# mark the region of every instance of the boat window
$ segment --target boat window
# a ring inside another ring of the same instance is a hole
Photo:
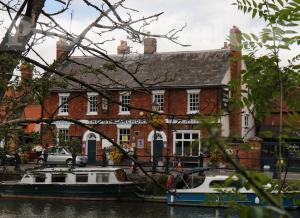
[[[51,179],[52,183],[65,183],[66,177],[66,175],[62,174],[52,174],[52,181]]]
[[[88,174],[76,174],[76,182],[80,182],[87,183],[88,181]]]
[[[96,176],[96,182],[99,183],[108,183],[109,181],[109,173],[97,173]]]
[[[213,188],[227,188],[231,187],[229,188],[234,188],[234,184],[227,184],[226,185],[225,180],[217,180],[210,182],[209,186]]]
[[[46,178],[45,174],[38,174],[40,175],[35,175],[35,182],[38,183],[44,183]]]
[[[118,170],[116,170],[115,173],[117,180],[121,182],[126,181],[128,181],[126,173],[125,174],[124,170],[120,169]]]

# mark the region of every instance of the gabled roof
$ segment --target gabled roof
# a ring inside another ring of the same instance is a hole
[[[219,49],[217,50],[196,51],[184,52],[156,53],[149,55],[129,54],[131,55],[114,55],[110,57],[124,65],[128,69],[133,73],[138,68],[138,72],[133,75],[147,87],[154,89],[160,88],[177,87],[196,87],[221,85],[224,77],[230,66],[230,49]],[[66,61],[59,70],[72,75],[83,80],[87,83],[96,87],[104,87],[110,89],[121,89],[140,88],[139,84],[127,72],[109,65],[107,61],[96,57],[72,57],[71,60]],[[68,83],[67,88],[61,88],[57,87],[52,89],[52,91],[73,90],[82,90],[81,86],[74,83]],[[94,73],[89,69],[97,69],[105,74]],[[111,67],[111,70],[106,69]]]

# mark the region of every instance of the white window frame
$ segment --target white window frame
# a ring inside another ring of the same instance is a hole
[[[57,128],[57,132],[56,141],[58,146],[60,142],[59,139],[60,139],[59,135],[60,137],[60,132],[63,131],[67,131],[67,135],[64,135],[64,142],[68,141],[70,137],[69,136],[69,128]]]
[[[191,136],[191,140],[184,139],[184,135],[185,133],[189,133],[190,135],[194,134],[198,134],[199,138],[198,137],[199,143],[198,156],[200,155],[201,143],[201,134],[200,130],[178,130],[174,132],[173,133],[173,154],[175,155],[179,155],[177,154],[176,153],[176,141],[191,141],[192,143],[192,138]],[[180,140],[176,140],[176,134],[179,133],[183,134],[183,138]],[[184,153],[184,147],[182,144],[182,150],[181,155],[178,156],[185,156]],[[196,157],[192,155],[192,150],[191,148],[191,152],[189,156],[190,157]]]
[[[153,91],[152,92],[152,102],[155,102],[155,99],[157,99],[157,103],[160,105],[159,110],[159,112],[164,112],[164,106],[165,100],[164,96],[165,90],[155,90]],[[161,100],[162,98],[162,102]],[[158,97],[159,96],[161,97]]]
[[[128,115],[130,114],[130,110],[129,108],[122,105],[120,105],[119,108],[119,115]],[[121,97],[127,96],[129,99],[129,104],[128,104],[130,107],[131,97],[131,92],[120,92],[119,95],[119,99],[122,104],[123,102],[123,98]]]
[[[69,115],[69,104],[68,99],[70,95],[70,93],[60,93],[58,94],[59,98],[59,103],[58,107],[59,107],[58,111],[58,115],[63,116]],[[67,98],[67,111],[62,111],[62,109],[66,109],[64,107],[65,105],[62,100],[63,98]]]
[[[97,115],[98,113],[98,106],[99,100],[98,98],[99,94],[94,92],[91,92],[87,93],[87,115]],[[97,97],[97,104],[95,105],[96,109],[96,111],[91,111],[91,102],[90,98],[92,98],[93,97]]]
[[[122,145],[123,143],[122,144],[120,138],[121,136],[121,132],[119,131],[124,130],[128,130],[129,132],[127,144],[131,143],[130,142],[131,131],[130,133],[131,129],[129,128],[128,128],[122,127],[124,128],[120,128],[116,129],[118,130],[118,135],[117,133],[118,137],[117,141],[119,145]]]
[[[187,96],[188,100],[187,103],[188,101],[187,106],[187,114],[194,114],[199,113],[200,105],[200,89],[190,89],[192,90],[187,90]],[[191,110],[191,95],[195,95],[196,93],[198,96],[198,110]]]

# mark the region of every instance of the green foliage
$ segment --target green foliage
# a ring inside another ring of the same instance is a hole
[[[260,1],[254,0],[235,0],[234,4],[239,10],[249,14],[254,18],[263,19],[266,23],[266,27],[262,29],[259,34],[245,33],[242,34],[242,42],[243,46],[248,53],[244,58],[247,67],[247,71],[243,72],[242,80],[248,89],[246,94],[242,99],[244,105],[248,107],[254,116],[257,126],[274,111],[298,111],[300,106],[297,99],[299,95],[298,90],[300,80],[299,73],[299,52],[290,60],[283,66],[280,55],[281,50],[290,50],[292,45],[300,45],[300,37],[295,28],[299,25],[300,17],[300,0],[264,0]],[[271,217],[277,214],[288,216],[283,210],[275,207],[236,207],[241,217]],[[293,113],[285,120],[285,127],[284,131],[272,132],[265,133],[271,137],[278,137],[280,142],[285,145],[283,138],[288,138],[293,131],[297,129],[297,125],[293,125],[293,121],[299,120],[299,116]],[[270,179],[262,175],[251,172],[250,175],[254,182],[262,186],[270,182]],[[284,105],[278,104],[279,99],[284,99]],[[249,188],[254,188],[246,181],[244,185]],[[262,50],[267,51],[262,56]],[[281,160],[281,154],[279,154],[279,160]],[[276,104],[281,106],[274,107]],[[280,162],[279,168],[282,163]]]
[[[72,154],[79,154],[81,150],[80,139],[76,137],[77,138],[72,138],[72,139],[63,143],[63,145],[68,147]]]

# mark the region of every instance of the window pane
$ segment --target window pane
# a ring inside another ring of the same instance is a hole
[[[185,144],[183,144],[184,148],[184,155],[186,156],[190,156],[191,146],[190,147],[190,143],[191,142],[187,141],[182,142]]]
[[[130,95],[121,95],[121,99],[120,99],[122,104],[129,105],[130,105]],[[124,112],[129,111],[129,108],[125,106],[121,106],[121,112]]]
[[[184,135],[184,139],[190,139],[190,133],[185,133]]]
[[[155,94],[154,97],[154,101],[156,101],[159,106],[159,111],[163,111],[164,109],[164,95],[162,94]]]
[[[189,107],[190,111],[199,111],[199,94],[189,94]]]
[[[176,155],[180,155],[181,157],[182,153],[182,142],[178,141],[176,143],[175,149],[175,153]]]
[[[198,156],[199,154],[199,143],[193,142],[192,147],[192,156]]]
[[[122,144],[128,144],[130,140],[130,129],[119,129],[119,143]]]
[[[35,178],[35,182],[40,183],[44,183],[45,181],[45,177],[46,179],[45,174],[39,174],[41,175],[36,175]]]
[[[64,183],[66,178],[66,175],[58,175],[52,174],[52,182],[55,183]]]
[[[96,176],[96,182],[99,183],[108,183],[109,181],[109,173],[97,173]]]
[[[199,138],[199,134],[197,132],[196,134],[192,134],[192,139],[198,139]]]
[[[180,133],[176,133],[176,139],[182,139],[182,134]]]
[[[64,96],[61,96],[60,99],[60,103],[59,101],[60,105],[59,105],[60,107],[60,112],[63,113],[67,113],[68,111],[68,97]]]
[[[88,174],[77,174],[76,177],[76,182],[84,182],[84,183],[88,182]]]
[[[58,129],[58,142],[68,141],[69,137],[68,133],[68,129]]]
[[[88,112],[97,112],[98,104],[98,97],[97,95],[95,96],[89,96],[88,99]]]

